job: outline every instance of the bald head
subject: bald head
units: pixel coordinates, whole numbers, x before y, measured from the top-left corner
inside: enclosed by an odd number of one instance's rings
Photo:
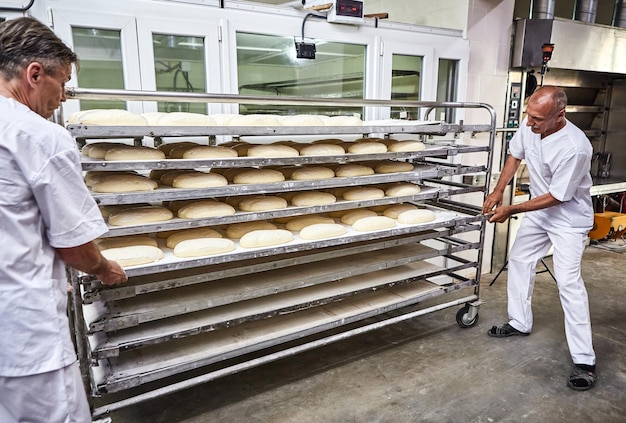
[[[535,91],[529,99],[526,111],[528,120],[526,124],[531,128],[532,132],[539,134],[544,138],[560,130],[566,125],[565,114],[565,108],[567,104],[567,97],[565,93],[561,88],[553,86],[544,86]]]
[[[561,88],[554,86],[545,86],[536,90],[529,99],[529,103],[534,102],[538,106],[544,106],[549,105],[551,111],[556,112],[564,110],[567,104],[567,95]]]

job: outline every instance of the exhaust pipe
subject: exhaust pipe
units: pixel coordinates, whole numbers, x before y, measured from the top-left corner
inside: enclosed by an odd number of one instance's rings
[[[554,17],[555,4],[555,0],[532,0],[532,14],[531,19],[553,19]]]
[[[596,18],[597,4],[597,0],[576,0],[575,6],[575,10],[574,19],[583,22],[592,24],[595,23]]]

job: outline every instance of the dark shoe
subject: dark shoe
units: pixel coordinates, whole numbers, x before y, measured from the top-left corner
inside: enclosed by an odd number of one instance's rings
[[[522,332],[514,328],[506,322],[505,324],[500,327],[494,326],[487,332],[490,337],[495,337],[500,338],[512,336],[527,336],[531,333]]]
[[[596,379],[595,371],[586,370],[575,365],[575,366],[570,375],[567,383],[570,388],[574,390],[581,391],[589,390],[594,386]]]

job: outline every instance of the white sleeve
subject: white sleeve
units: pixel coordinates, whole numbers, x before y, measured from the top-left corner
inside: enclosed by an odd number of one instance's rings
[[[583,179],[589,173],[590,159],[589,155],[581,151],[573,151],[573,153],[563,158],[556,169],[550,182],[549,191],[552,196],[558,200],[563,202],[571,200],[581,184]]]

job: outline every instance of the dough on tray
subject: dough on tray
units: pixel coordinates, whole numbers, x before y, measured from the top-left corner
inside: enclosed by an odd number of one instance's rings
[[[370,141],[364,141],[362,142],[356,142],[351,144],[347,149],[348,153],[357,154],[372,154],[387,153],[387,146],[382,143]]]
[[[249,157],[266,157],[270,158],[289,157],[295,157],[299,156],[298,150],[292,147],[287,145],[277,144],[262,144],[260,145],[256,145],[250,146],[247,150],[246,155]]]
[[[111,214],[108,219],[109,224],[115,226],[119,226],[143,224],[166,221],[172,219],[174,216],[170,210],[161,206],[145,206],[141,207],[136,207],[127,209]]]
[[[281,182],[285,180],[284,175],[279,171],[271,169],[250,169],[246,170],[243,170],[235,175],[232,180],[236,184],[261,184],[266,183]]]
[[[230,148],[226,147],[216,146],[197,146],[185,150],[182,156],[183,159],[203,159],[226,158],[230,158],[237,157],[238,153],[234,150]]]
[[[188,218],[192,219],[199,218],[217,217],[235,214],[235,208],[228,204],[214,200],[197,200],[181,207],[177,212],[178,218]]]
[[[335,223],[333,218],[317,215],[304,215],[302,216],[292,217],[287,220],[285,227],[288,230],[296,232],[300,231],[304,228],[311,225],[316,224],[324,223],[328,224]]]
[[[354,230],[362,232],[373,231],[394,228],[396,225],[396,221],[393,219],[386,216],[374,216],[370,217],[367,217],[357,220],[352,226]]]
[[[170,112],[160,117],[157,121],[157,125],[162,126],[216,126],[216,123],[213,119],[206,115],[197,113],[181,112]]]
[[[228,185],[228,180],[223,176],[215,173],[197,172],[192,173],[185,173],[178,175],[173,178],[172,187],[177,188],[189,189],[204,188],[220,187]]]
[[[125,267],[137,265],[148,264],[161,260],[163,257],[163,251],[157,247],[142,245],[137,245],[133,246],[106,249],[102,251],[102,255],[109,260],[116,261],[120,266]]]
[[[405,140],[403,141],[398,141],[389,144],[388,148],[390,152],[415,152],[424,150],[426,148],[425,144],[419,141],[411,140]]]
[[[396,219],[401,213],[412,210],[416,210],[418,206],[408,203],[402,203],[398,204],[394,204],[384,209],[383,214],[385,216]]]
[[[166,240],[166,244],[168,248],[174,248],[182,241],[200,238],[222,238],[222,236],[219,232],[212,228],[208,227],[201,227],[197,228],[185,229],[176,231],[168,235]]]
[[[410,163],[406,162],[387,160],[388,161],[383,161],[379,163],[375,167],[375,172],[384,174],[388,173],[405,172],[409,172],[414,170],[414,165]]]
[[[326,167],[318,166],[305,166],[301,167],[296,167],[290,174],[290,179],[297,180],[313,180],[330,179],[335,176],[335,172],[331,169]]]
[[[329,126],[363,126],[363,121],[359,118],[355,116],[332,116],[327,120],[326,125]]]
[[[161,151],[157,149],[149,147],[131,146],[120,148],[113,148],[106,151],[104,158],[105,161],[145,160],[160,160],[165,159],[165,154]]]
[[[372,210],[366,209],[353,209],[355,210],[350,210],[345,213],[341,216],[341,222],[345,224],[350,225],[354,224],[358,220],[367,217],[378,216],[378,213]]]
[[[318,223],[311,225],[307,226],[300,231],[299,235],[301,239],[306,240],[316,240],[335,237],[341,236],[347,234],[347,228],[341,224],[333,223]]]
[[[300,149],[300,156],[323,156],[344,155],[345,151],[343,147],[339,145],[335,144],[323,144],[312,144],[304,146]]]
[[[207,256],[235,251],[236,246],[235,242],[229,239],[217,238],[209,237],[211,238],[197,238],[180,241],[174,248],[173,252],[176,257],[185,258]]]
[[[169,170],[164,173],[160,176],[159,181],[162,185],[172,186],[174,179],[178,176],[185,174],[194,174],[199,172],[192,169],[176,169],[174,170]]]
[[[323,119],[315,115],[301,114],[302,115],[281,116],[280,121],[283,126],[326,126]]]
[[[188,141],[176,141],[178,142],[164,143],[162,144],[157,147],[158,150],[162,151],[169,157],[172,150],[179,147],[187,147],[191,148],[200,146],[200,144],[194,142]]]
[[[415,184],[398,182],[399,183],[394,183],[387,186],[385,190],[385,195],[390,197],[405,196],[415,195],[421,192],[420,186]]]
[[[336,166],[335,171],[335,175],[338,177],[353,177],[373,175],[375,173],[373,168],[364,165],[356,164],[344,164]]]
[[[278,229],[277,226],[272,223],[265,221],[250,221],[248,222],[242,222],[229,225],[226,229],[226,236],[231,239],[240,239],[244,235],[249,232],[256,230],[267,230]]]
[[[259,248],[283,244],[290,242],[294,239],[292,232],[282,229],[272,229],[268,230],[254,230],[242,236],[239,242],[241,247],[246,248]]]
[[[117,248],[129,246],[140,245],[146,245],[156,247],[158,246],[157,240],[147,235],[130,235],[128,236],[122,236],[106,238],[100,238],[95,241],[96,244],[100,250],[104,250],[112,248]]]
[[[228,122],[229,126],[281,126],[280,120],[278,116],[274,115],[264,114],[251,114],[247,115],[241,115],[233,118]]]
[[[101,193],[118,193],[142,191],[150,191],[155,189],[158,187],[157,183],[149,178],[140,175],[124,174],[113,174],[93,184],[91,188],[94,192]]]
[[[147,126],[148,122],[147,119],[140,115],[121,109],[96,109],[92,110],[88,110],[81,113],[75,118],[80,123],[86,125],[121,126]]]
[[[283,209],[288,206],[288,202],[283,198],[276,196],[253,195],[253,196],[248,197],[239,202],[238,207],[241,211],[250,212],[256,212],[272,210]]]
[[[332,194],[327,192],[313,191],[304,191],[299,193],[298,193],[291,198],[291,204],[294,206],[306,206],[304,207],[312,206],[325,205],[332,204],[336,202],[336,197]]]
[[[366,200],[379,199],[384,197],[385,195],[384,191],[381,189],[373,187],[354,187],[356,188],[351,188],[342,193],[342,197],[344,200],[351,201]]]
[[[417,224],[430,222],[436,219],[436,215],[433,211],[426,209],[418,209],[414,210],[405,211],[399,214],[397,218],[398,222],[404,224]]]

